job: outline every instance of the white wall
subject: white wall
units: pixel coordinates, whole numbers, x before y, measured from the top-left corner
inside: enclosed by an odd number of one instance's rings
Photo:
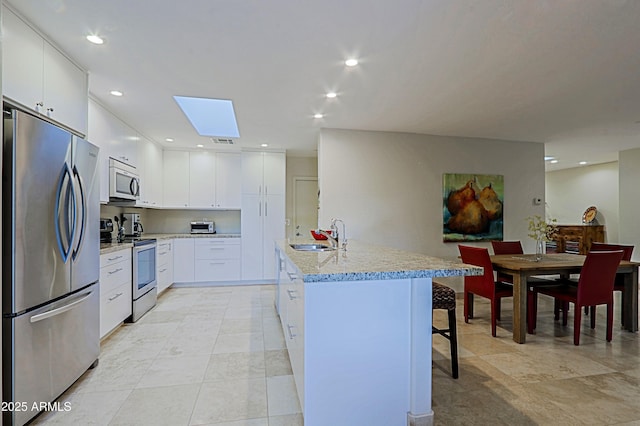
[[[347,236],[355,239],[374,242],[444,258],[458,258],[457,243],[442,243],[443,214],[442,173],[500,174],[504,176],[504,240],[520,239],[526,251],[534,252],[535,242],[527,237],[527,217],[535,214],[544,215],[544,205],[533,206],[533,198],[544,198],[545,186],[544,161],[544,144],[535,143],[383,132],[323,129],[320,135],[318,148],[319,164],[320,207],[319,224],[327,226],[331,217],[343,219],[346,224]],[[475,245],[489,247],[488,241]]]
[[[640,221],[638,213],[640,209],[640,149],[633,149],[619,152],[619,197],[620,235],[619,242],[623,244],[631,244],[636,246],[633,255],[634,260],[640,259],[640,227],[639,225]]]
[[[584,211],[591,206],[596,206],[598,210],[597,219],[600,224],[605,226],[605,241],[613,243],[620,242],[619,231],[619,171],[618,162],[607,163],[555,171],[546,173],[546,191],[547,215],[558,220],[558,224],[581,224]]]

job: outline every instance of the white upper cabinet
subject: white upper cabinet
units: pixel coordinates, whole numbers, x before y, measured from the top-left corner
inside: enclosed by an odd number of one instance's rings
[[[163,151],[163,158],[164,169],[163,178],[163,203],[164,207],[173,208],[182,208],[189,207],[189,152],[185,151]]]
[[[205,151],[199,152],[189,152],[189,206],[193,208],[199,208],[208,209],[216,207],[216,188],[215,184],[216,174],[216,153]]]
[[[109,157],[114,158],[138,168],[139,174],[141,170],[138,166],[138,147],[139,137],[137,132],[116,117],[92,99],[89,102],[89,114],[87,139],[94,144],[100,147],[99,157],[100,175],[100,199],[101,203],[107,203],[109,200]]]
[[[141,184],[140,189],[140,197],[136,204],[141,207],[158,208],[162,206],[162,190],[163,168],[163,156],[161,147],[142,135],[139,135],[139,139],[137,142],[138,153],[137,154],[138,170],[140,177]]]
[[[218,208],[241,209],[241,204],[242,167],[242,157],[240,153],[216,153],[215,181],[216,207]]]
[[[247,194],[270,195],[285,195],[286,179],[285,175],[286,165],[286,158],[284,153],[260,152],[243,152],[242,157],[242,193]]]
[[[3,8],[3,94],[8,98],[48,117],[82,134],[87,135],[87,120],[88,84],[87,73],[78,67],[20,18],[7,8]]]

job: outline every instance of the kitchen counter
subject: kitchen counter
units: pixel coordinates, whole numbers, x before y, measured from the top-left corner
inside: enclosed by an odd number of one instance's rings
[[[184,233],[168,234],[170,233],[162,234],[149,234],[145,233],[142,237],[144,239],[155,239],[157,240],[183,238],[240,238],[242,234],[224,234],[220,233],[212,234],[196,234]],[[110,243],[100,243],[100,254],[104,254],[133,247],[133,243],[129,242],[117,243],[114,237],[114,242]]]
[[[347,251],[308,252],[291,249],[288,241],[279,241],[274,245],[279,266],[276,304],[284,334],[305,426],[321,426],[333,424],[365,424],[370,426],[405,425],[411,426],[433,424],[433,412],[431,408],[432,344],[432,278],[483,274],[482,268],[419,254],[357,241],[349,241]],[[315,241],[294,241],[300,243]]]
[[[458,276],[471,275],[482,275],[483,269],[472,266],[428,256],[422,254],[356,241],[348,241],[347,251],[339,250],[320,252],[297,251],[290,247],[288,241],[278,241],[278,246],[297,267],[302,275],[304,282],[354,281],[414,278]],[[329,245],[328,241],[309,241],[295,241],[295,243],[321,243]]]

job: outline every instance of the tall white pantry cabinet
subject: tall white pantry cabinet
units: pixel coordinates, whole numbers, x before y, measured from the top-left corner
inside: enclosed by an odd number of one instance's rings
[[[242,280],[275,280],[276,276],[275,259],[275,240],[285,239],[285,200],[286,178],[286,157],[284,152],[262,152],[244,151],[242,155],[242,198],[241,221],[242,243]]]

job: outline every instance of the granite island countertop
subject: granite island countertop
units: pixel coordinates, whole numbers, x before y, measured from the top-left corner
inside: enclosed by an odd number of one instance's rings
[[[155,239],[159,241],[165,239],[188,238],[240,238],[242,234],[224,234],[220,233],[212,234],[201,234],[179,233],[153,234],[144,233],[142,237],[144,239]],[[116,243],[114,237],[114,242],[110,243],[100,243],[100,254],[105,254],[133,247],[133,242]]]
[[[348,240],[347,251],[339,250],[320,252],[297,251],[290,247],[288,241],[282,240],[276,243],[279,248],[297,267],[304,282],[354,281],[436,277],[475,275],[482,275],[483,268],[416,253],[353,240]],[[305,241],[311,243],[330,243],[326,241]],[[303,241],[294,241],[301,244]]]

